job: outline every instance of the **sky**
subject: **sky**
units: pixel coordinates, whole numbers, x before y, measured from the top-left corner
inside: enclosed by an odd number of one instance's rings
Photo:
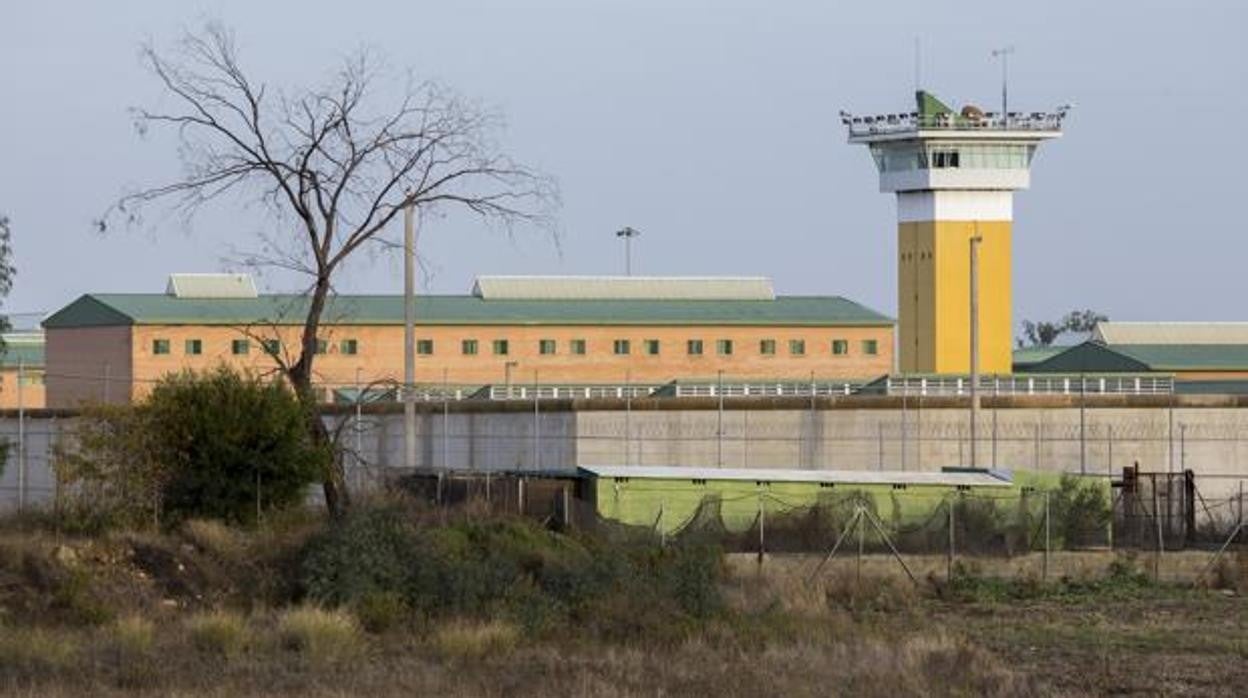
[[[237,250],[253,249],[272,221],[235,201],[203,209],[192,221],[151,215],[142,226],[98,232],[90,225],[122,192],[176,177],[180,167],[175,139],[165,134],[137,135],[128,109],[165,103],[155,81],[138,60],[141,41],[167,47],[183,32],[217,19],[235,30],[244,66],[256,81],[289,90],[321,83],[348,53],[364,46],[384,57],[389,68],[440,81],[506,114],[503,150],[557,178],[562,194],[557,234],[521,230],[510,237],[467,215],[426,220],[420,231],[426,293],[464,293],[478,274],[622,274],[625,251],[613,232],[626,225],[643,232],[633,245],[633,273],[660,275],[760,275],[772,277],[780,294],[843,295],[890,314],[896,313],[896,216],[893,196],[882,192],[866,149],[847,144],[839,110],[870,114],[911,109],[918,39],[921,86],[953,104],[999,105],[1002,72],[991,50],[1010,45],[1010,108],[1039,112],[1073,102],[1062,139],[1044,145],[1033,165],[1031,189],[1015,195],[1014,296],[1015,319],[1052,319],[1073,308],[1093,308],[1121,320],[1248,320],[1248,222],[1242,201],[1248,194],[1248,41],[1248,2],[1208,1],[887,2],[646,0],[323,2],[13,0],[0,8],[0,210],[12,219],[17,280],[3,308],[12,314],[54,311],[85,292],[162,292],[168,273],[231,270]],[[387,254],[371,254],[344,270],[339,292],[401,292],[401,264]],[[301,289],[303,282],[277,272],[260,278],[266,291]]]

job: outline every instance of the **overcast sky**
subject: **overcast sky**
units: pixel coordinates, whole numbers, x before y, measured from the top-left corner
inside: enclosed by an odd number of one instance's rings
[[[0,11],[0,210],[12,217],[19,277],[5,308],[11,311],[55,310],[84,292],[161,292],[168,272],[220,270],[234,248],[247,248],[267,222],[253,210],[225,206],[206,210],[187,228],[175,220],[133,231],[92,232],[90,223],[123,189],[162,181],[179,171],[173,140],[136,135],[126,108],[156,103],[160,94],[137,58],[140,41],[168,42],[213,17],[233,27],[252,78],[282,88],[320,81],[345,53],[364,44],[384,54],[392,67],[443,81],[507,114],[507,152],[558,177],[563,194],[559,244],[535,232],[509,239],[465,216],[434,220],[422,229],[422,250],[430,267],[427,291],[465,293],[476,274],[595,274],[623,272],[623,249],[612,232],[627,224],[644,232],[633,247],[636,274],[767,274],[782,293],[843,295],[895,314],[895,201],[879,190],[866,150],[846,144],[838,110],[872,113],[910,109],[914,77],[914,39],[922,39],[922,84],[952,104],[998,105],[1001,74],[990,50],[1011,44],[1010,105],[1031,112],[1074,102],[1063,139],[1044,146],[1033,167],[1033,187],[1015,200],[1015,319],[1053,317],[1073,307],[1094,307],[1118,319],[1248,319],[1247,235],[1248,159],[1248,1],[828,2],[646,0],[322,2],[10,0]],[[381,257],[350,268],[340,291],[398,292],[401,266]],[[269,275],[268,290],[290,290],[293,278]]]

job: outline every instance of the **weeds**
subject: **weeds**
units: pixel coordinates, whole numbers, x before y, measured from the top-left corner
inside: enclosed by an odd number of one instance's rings
[[[78,648],[76,636],[41,628],[13,628],[0,626],[0,676],[17,677],[27,677],[62,672],[71,667],[77,658]]]
[[[351,615],[341,610],[328,610],[312,606],[303,606],[286,611],[279,619],[277,633],[283,647],[301,654],[314,666],[337,665],[357,658],[364,653],[365,645],[357,623]]]
[[[498,620],[483,622],[468,620],[457,620],[445,624],[438,628],[433,637],[433,646],[442,657],[453,659],[479,659],[488,656],[506,653],[515,648],[520,638],[520,632],[514,625]]]
[[[248,627],[245,619],[237,614],[222,611],[195,614],[187,620],[186,625],[193,645],[201,652],[229,659],[240,654],[245,649],[248,639]]]
[[[396,627],[411,614],[405,601],[399,594],[391,592],[377,592],[365,595],[354,604],[353,608],[357,619],[366,631],[377,634],[384,633]]]

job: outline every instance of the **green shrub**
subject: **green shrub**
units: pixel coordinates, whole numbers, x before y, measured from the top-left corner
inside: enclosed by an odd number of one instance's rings
[[[223,367],[206,374],[185,373],[162,380],[140,407],[149,413],[157,458],[169,473],[163,491],[165,515],[176,520],[192,517],[219,518],[229,522],[254,523],[258,507],[280,509],[303,501],[309,485],[316,481],[328,466],[329,453],[313,445],[308,433],[308,415],[294,393],[281,383],[244,376]]]
[[[1111,504],[1105,491],[1098,482],[1086,481],[1075,475],[1065,474],[1061,477],[1059,488],[1050,494],[1050,512],[1055,548],[1075,548],[1104,542],[1106,532],[1112,517]]]
[[[334,605],[350,604],[360,613],[378,598],[398,597],[406,608],[423,616],[504,617],[531,633],[545,631],[561,620],[571,619],[583,627],[631,635],[635,629],[665,626],[684,627],[712,616],[722,608],[719,586],[722,557],[717,549],[691,545],[662,548],[555,533],[526,520],[509,518],[463,518],[446,524],[424,525],[396,505],[355,510],[309,542],[301,565],[307,595],[314,601]]]
[[[394,506],[356,508],[340,521],[333,522],[329,528],[309,541],[303,554],[302,574],[309,596],[319,602],[337,605],[350,603],[373,595],[404,592],[414,567],[420,563],[416,558],[418,543],[414,532],[400,509]]]
[[[162,379],[149,396],[134,405],[92,407],[86,411],[76,427],[71,448],[58,454],[54,468],[76,504],[104,512],[111,523],[129,525],[158,522],[169,526],[190,518],[216,518],[232,523],[253,524],[259,510],[280,509],[303,501],[309,485],[322,476],[330,461],[329,450],[314,445],[307,431],[309,416],[293,392],[278,381],[266,381],[222,368],[206,373],[185,372]]]

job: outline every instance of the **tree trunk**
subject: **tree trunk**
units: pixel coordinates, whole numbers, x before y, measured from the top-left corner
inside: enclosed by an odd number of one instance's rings
[[[328,512],[336,518],[345,513],[350,503],[342,462],[319,412],[319,402],[312,383],[314,359],[317,347],[317,336],[321,317],[330,289],[328,272],[319,275],[309,300],[309,306],[302,335],[299,358],[287,371],[288,378],[307,414],[308,434],[314,445],[325,450],[329,455],[322,481],[323,494]]]

